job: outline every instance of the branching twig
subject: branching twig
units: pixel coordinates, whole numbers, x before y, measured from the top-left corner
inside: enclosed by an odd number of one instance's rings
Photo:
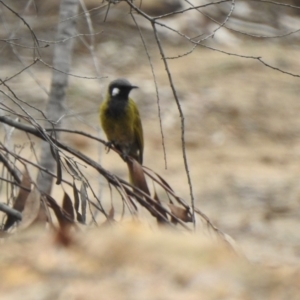
[[[185,169],[189,186],[190,192],[192,210],[194,229],[196,225],[195,222],[195,213],[194,211],[195,205],[194,201],[193,188],[191,180],[189,171],[189,167],[187,159],[186,149],[185,142],[185,120],[184,116],[175,87],[173,81],[171,73],[169,69],[167,61],[164,52],[163,48],[160,42],[158,34],[154,23],[152,23],[153,31],[154,31],[155,37],[160,53],[163,60],[170,84],[179,113],[181,121],[181,139],[182,151]]]
[[[12,167],[6,158],[0,153],[0,160],[14,179],[18,184],[21,183],[21,178],[20,180],[18,173],[17,175],[16,169]]]
[[[223,27],[233,32],[238,33],[243,35],[252,37],[256,38],[265,39],[270,39],[286,37],[296,33],[300,31],[300,29],[299,29],[282,34],[271,36],[258,35],[245,32],[235,29],[229,26],[224,24]],[[213,22],[219,25],[221,25],[221,23],[216,20],[212,17],[200,10],[199,7],[196,6],[192,4],[189,0],[184,0],[188,3],[197,11],[206,17]],[[227,0],[226,2],[230,1],[231,0]]]
[[[21,20],[22,20],[22,21],[29,30],[33,38],[35,44],[36,43],[38,46],[39,44],[38,40],[34,32],[30,26],[25,20],[23,17],[22,17],[16,12],[12,9],[6,4],[2,1],[0,0],[0,3],[4,6],[15,15]]]

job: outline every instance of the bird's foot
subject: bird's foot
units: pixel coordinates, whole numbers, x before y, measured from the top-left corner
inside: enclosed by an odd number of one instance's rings
[[[105,153],[109,153],[110,149],[114,146],[114,142],[112,141],[110,141],[106,143],[106,145],[105,149],[107,152]]]

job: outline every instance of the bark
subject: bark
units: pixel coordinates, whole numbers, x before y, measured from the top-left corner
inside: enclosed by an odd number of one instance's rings
[[[70,38],[76,34],[76,17],[74,18],[78,10],[78,0],[61,0],[60,6],[59,25],[58,23],[56,41],[63,41],[55,44],[53,60],[53,70],[51,88],[48,102],[46,110],[46,114],[49,121],[55,123],[54,127],[60,127],[62,118],[65,113],[64,103],[66,95],[66,91],[68,84],[68,75],[72,56],[73,44],[74,39]],[[56,161],[54,160],[48,142],[42,142],[41,149],[40,162],[41,166],[51,171],[53,171],[56,165]],[[46,193],[50,194],[52,186],[52,177],[48,174],[42,171],[39,171],[37,182],[39,189]],[[55,69],[62,71],[60,72],[56,71]]]

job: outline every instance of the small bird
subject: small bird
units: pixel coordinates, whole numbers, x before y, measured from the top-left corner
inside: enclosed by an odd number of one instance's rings
[[[122,158],[126,161],[129,155],[141,164],[143,163],[143,153],[144,145],[143,130],[141,121],[139,111],[134,101],[129,96],[130,91],[138,87],[130,84],[128,80],[122,78],[112,81],[109,85],[105,99],[100,106],[100,122],[109,142],[117,148],[121,153]]]

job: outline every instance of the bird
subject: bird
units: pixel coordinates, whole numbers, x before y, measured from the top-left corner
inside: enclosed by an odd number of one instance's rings
[[[135,159],[138,163],[142,165],[143,161],[144,142],[143,131],[140,115],[137,105],[129,96],[130,91],[139,87],[132,85],[126,78],[120,78],[115,80],[114,80],[109,84],[106,96],[100,106],[99,115],[100,113],[100,122],[108,140],[110,148],[113,145],[120,152],[121,156],[125,162],[131,157]]]

